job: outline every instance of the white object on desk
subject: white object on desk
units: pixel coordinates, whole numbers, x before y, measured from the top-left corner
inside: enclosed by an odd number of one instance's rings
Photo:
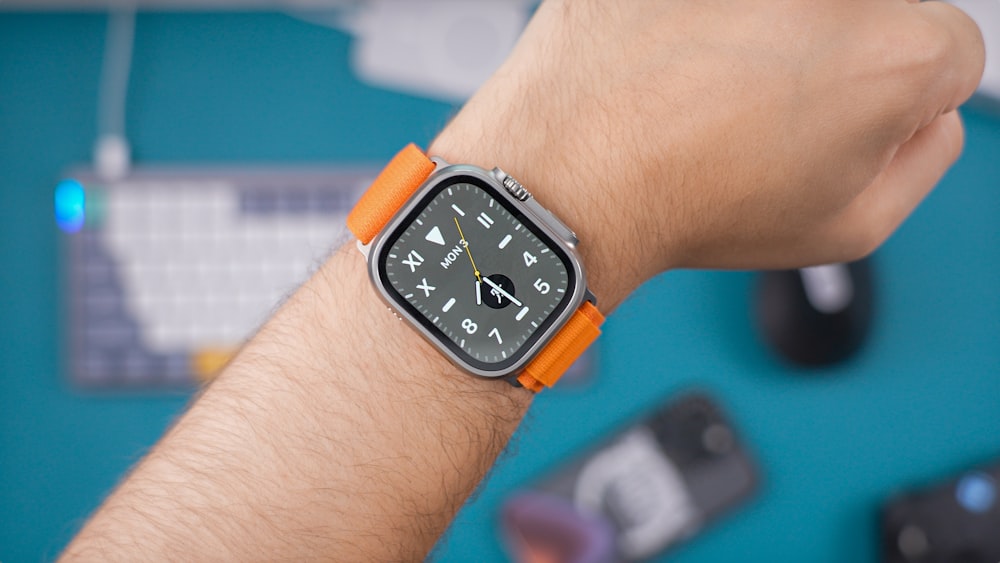
[[[512,49],[528,20],[530,3],[525,0],[490,1],[434,0],[414,1],[372,0],[359,6],[357,11],[341,20],[344,28],[356,36],[351,55],[352,67],[360,79],[377,86],[452,102],[464,102],[500,65]]]

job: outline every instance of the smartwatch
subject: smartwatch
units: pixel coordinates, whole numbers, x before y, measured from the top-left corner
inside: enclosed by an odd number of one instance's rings
[[[465,372],[479,377],[501,379],[536,392],[553,385],[578,356],[598,337],[604,318],[597,309],[595,296],[588,290],[583,266],[575,250],[578,240],[575,233],[540,205],[521,184],[498,168],[489,170],[466,164],[451,165],[437,157],[429,158],[412,143],[398,153],[379,175],[348,216],[347,223],[367,261],[369,274],[376,291],[396,316],[412,325],[422,336]]]

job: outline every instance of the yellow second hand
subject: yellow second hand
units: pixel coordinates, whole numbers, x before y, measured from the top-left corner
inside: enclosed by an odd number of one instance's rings
[[[453,217],[461,238],[465,243],[466,251],[474,270],[474,274],[477,280],[481,281],[481,275],[476,265],[472,256],[470,246],[468,240],[464,236],[457,217]]]

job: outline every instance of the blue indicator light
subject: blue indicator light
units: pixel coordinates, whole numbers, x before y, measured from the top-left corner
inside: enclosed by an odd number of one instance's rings
[[[55,216],[57,224],[63,231],[71,233],[80,230],[84,223],[85,190],[81,183],[72,179],[67,179],[60,182],[55,188]]]
[[[987,512],[993,507],[997,494],[996,484],[991,476],[979,472],[969,474],[961,478],[956,487],[955,494],[957,502],[964,508],[970,512],[981,514]]]

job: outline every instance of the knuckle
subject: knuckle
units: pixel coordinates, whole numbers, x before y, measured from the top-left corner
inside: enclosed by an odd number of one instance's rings
[[[896,93],[917,94],[940,79],[941,73],[947,69],[955,48],[954,40],[948,28],[921,11],[910,10],[904,16],[885,26],[882,33],[868,45],[874,50],[866,53],[870,60],[880,67],[884,77],[894,80],[903,91]]]
[[[905,46],[909,70],[914,71],[924,79],[937,79],[949,63],[954,49],[954,41],[948,28],[918,13],[917,17],[911,18],[909,40]]]

